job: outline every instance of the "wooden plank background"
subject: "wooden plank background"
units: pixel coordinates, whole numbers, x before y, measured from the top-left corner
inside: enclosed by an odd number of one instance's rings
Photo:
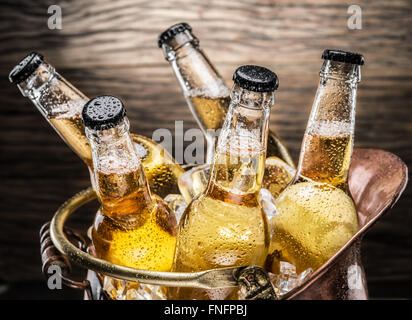
[[[71,82],[90,97],[102,94],[121,96],[127,106],[132,131],[151,137],[152,131],[160,127],[174,130],[174,120],[184,120],[185,128],[196,127],[172,72],[156,43],[158,34],[172,24],[183,21],[191,24],[205,51],[229,84],[235,67],[244,64],[259,64],[273,69],[281,79],[276,104],[272,111],[271,126],[284,140],[296,160],[318,81],[318,72],[321,65],[320,55],[324,48],[337,48],[361,52],[367,58],[358,92],[356,132],[356,146],[385,149],[399,155],[409,166],[412,162],[412,63],[412,2],[407,0],[355,1],[362,9],[362,30],[349,30],[347,25],[349,1],[303,0],[255,0],[251,1],[229,0],[187,1],[181,0],[57,1],[1,0],[0,5],[0,169],[0,278],[14,286],[15,296],[29,296],[28,291],[39,292],[44,286],[40,268],[38,233],[41,224],[51,218],[55,210],[69,197],[89,184],[87,169],[63,143],[29,101],[21,96],[17,88],[8,83],[7,76],[14,64],[30,50],[38,50]],[[395,208],[365,236],[363,255],[371,297],[412,297],[412,234],[412,187],[408,186]],[[53,4],[61,5],[63,15],[63,30],[49,30],[47,26],[47,7]],[[91,212],[75,218],[73,225],[81,227],[91,222]]]

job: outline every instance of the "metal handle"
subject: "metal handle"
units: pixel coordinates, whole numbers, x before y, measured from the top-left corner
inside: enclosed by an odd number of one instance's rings
[[[71,288],[85,291],[85,293],[89,299],[92,299],[92,294],[90,284],[88,280],[78,281],[74,280],[69,277],[71,270],[71,264],[65,255],[58,251],[51,239],[50,232],[50,222],[46,222],[40,230],[40,248],[42,263],[42,272],[47,278],[49,267],[55,265],[59,267],[61,271],[61,276],[63,284]],[[68,228],[64,228],[64,232],[72,241],[77,243],[78,247],[83,250],[86,250],[87,244],[83,237],[76,232]]]

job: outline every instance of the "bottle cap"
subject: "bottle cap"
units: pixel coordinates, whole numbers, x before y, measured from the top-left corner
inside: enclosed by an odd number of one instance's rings
[[[95,130],[106,130],[114,127],[120,123],[124,119],[126,112],[123,104],[120,99],[113,96],[99,96],[92,99],[83,107],[82,114],[82,118],[84,123],[87,128]]]
[[[234,82],[242,88],[250,91],[259,92],[270,92],[275,91],[278,87],[278,78],[276,74],[270,70],[266,68],[260,66],[250,65],[246,65],[238,68],[235,72],[233,76]]]
[[[17,84],[27,79],[39,66],[43,61],[43,56],[36,52],[32,52],[24,57],[12,70],[9,75],[9,81],[13,84]]]
[[[335,61],[340,62],[349,63],[359,65],[364,65],[364,59],[363,55],[356,53],[349,52],[340,50],[337,50],[325,49],[322,55],[322,59]]]
[[[170,27],[158,36],[158,43],[159,49],[166,42],[167,42],[178,34],[183,32],[187,30],[192,32],[192,29],[189,24],[183,22],[174,25]]]

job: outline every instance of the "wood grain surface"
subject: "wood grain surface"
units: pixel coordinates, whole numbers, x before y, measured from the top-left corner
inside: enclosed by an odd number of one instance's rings
[[[230,85],[233,71],[241,64],[259,64],[270,68],[278,74],[280,83],[271,117],[271,128],[281,136],[296,160],[317,85],[323,48],[335,48],[363,53],[366,60],[358,93],[355,146],[384,149],[398,155],[408,166],[412,164],[412,1],[404,0],[384,1],[355,1],[362,9],[362,30],[349,30],[347,25],[349,1],[306,0],[302,1],[280,0],[259,0],[247,1],[231,0],[187,1],[181,0],[57,1],[1,0],[0,5],[0,178],[0,278],[12,283],[43,282],[39,256],[38,231],[42,223],[50,219],[57,208],[70,196],[89,185],[88,173],[82,162],[66,147],[37,110],[7,79],[10,70],[18,60],[31,50],[38,50],[65,77],[89,97],[104,94],[117,95],[125,101],[133,132],[150,137],[156,128],[174,129],[174,120],[183,120],[185,129],[196,127],[172,72],[156,43],[158,34],[172,24],[183,21],[190,23],[206,53]],[[412,187],[408,186],[403,195],[392,211],[373,227],[364,239],[363,258],[372,296],[380,296],[382,292],[393,297],[412,297],[412,196]],[[61,31],[47,28],[47,7],[52,4],[61,5],[63,16]],[[73,225],[83,229],[93,218],[93,211],[75,217]],[[398,282],[397,290],[385,290]]]

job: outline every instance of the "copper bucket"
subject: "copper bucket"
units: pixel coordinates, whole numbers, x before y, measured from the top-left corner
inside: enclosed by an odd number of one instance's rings
[[[366,149],[355,149],[352,157],[352,161],[349,173],[349,188],[357,208],[360,230],[326,263],[312,275],[310,279],[305,283],[289,292],[284,298],[289,299],[333,299],[356,300],[368,298],[367,286],[363,267],[361,263],[360,247],[364,235],[375,222],[396,203],[406,186],[408,178],[408,169],[401,159],[393,154],[382,150]]]
[[[85,252],[88,243],[78,233],[65,229],[64,224],[68,216],[80,206],[94,198],[94,192],[87,190],[80,193],[69,200],[57,211],[50,225],[46,224],[41,231],[41,249],[43,265],[43,272],[47,275],[47,267],[54,263],[62,267],[63,282],[68,286],[85,290],[87,299],[99,299],[103,298],[99,277],[96,272],[118,278],[137,282],[175,286],[189,286],[205,288],[228,287],[239,286],[245,293],[245,297],[249,299],[275,299],[275,295],[266,272],[262,268],[250,266],[209,270],[198,273],[182,273],[160,272],[141,270],[115,265],[96,258]],[[396,203],[406,186],[408,177],[407,168],[400,158],[386,151],[370,149],[354,149],[349,176],[349,188],[357,207],[360,229],[332,258],[319,269],[304,283],[283,296],[282,299],[368,299],[368,294],[364,271],[362,266],[360,249],[363,236],[368,229],[387,211]],[[70,260],[89,270],[88,275],[88,280],[76,281],[70,279]],[[77,246],[72,245],[75,241]]]

